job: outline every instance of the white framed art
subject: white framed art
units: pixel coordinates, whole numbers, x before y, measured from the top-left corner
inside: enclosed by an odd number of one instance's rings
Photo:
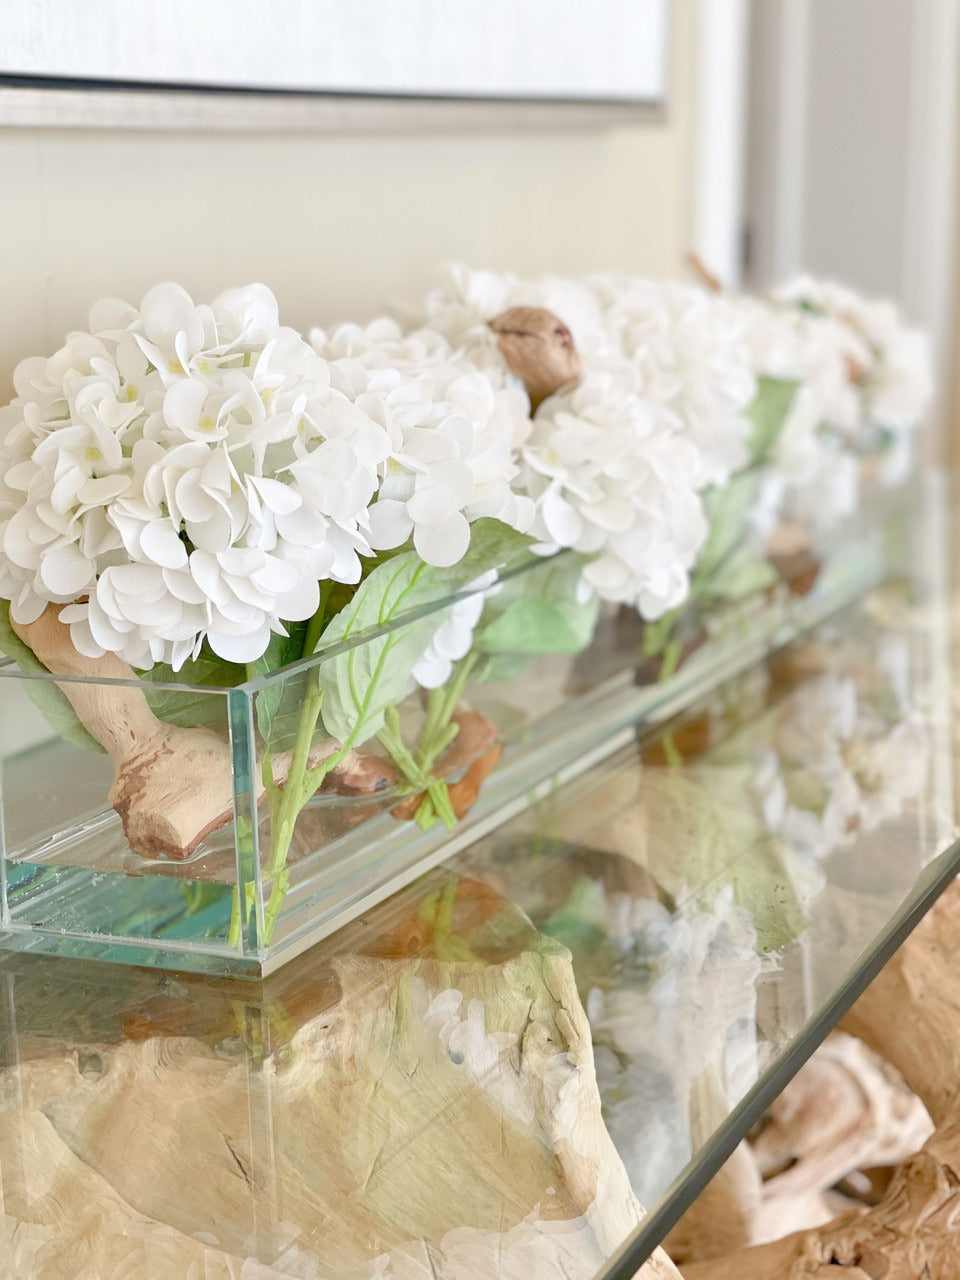
[[[667,95],[669,0],[460,0],[243,0],[166,0],[162,5],[126,0],[8,0],[0,9],[0,83],[9,103],[11,92],[75,92],[232,95],[261,100],[294,97],[301,109],[309,99],[389,99],[415,103],[432,100],[484,104],[554,105],[624,109],[660,109]],[[256,101],[246,101],[246,114],[256,111]]]

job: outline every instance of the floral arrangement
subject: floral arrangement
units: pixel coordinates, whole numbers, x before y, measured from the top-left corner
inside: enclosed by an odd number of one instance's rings
[[[458,268],[404,316],[301,335],[280,323],[276,300],[264,285],[250,285],[200,305],[173,283],[152,288],[138,309],[110,298],[93,306],[88,331],[73,333],[54,356],[25,359],[15,371],[16,398],[0,414],[0,597],[7,603],[0,639],[7,654],[27,669],[141,683],[151,712],[128,698],[122,715],[91,708],[80,684],[33,689],[64,736],[109,750],[119,769],[112,794],[134,851],[182,858],[233,815],[217,780],[230,773],[223,734],[150,689],[173,682],[230,689],[425,610],[419,621],[385,638],[358,677],[355,658],[320,665],[292,706],[263,703],[261,788],[271,816],[269,933],[286,889],[286,864],[298,816],[316,790],[340,775],[354,791],[391,786],[422,825],[455,822],[474,784],[457,800],[448,766],[476,763],[461,745],[474,732],[492,766],[497,732],[481,731],[461,697],[484,654],[490,679],[508,672],[506,634],[516,653],[573,652],[589,644],[598,601],[635,609],[648,624],[648,651],[674,663],[673,631],[682,608],[762,590],[777,578],[766,541],[785,519],[821,528],[852,510],[867,457],[888,483],[900,479],[929,391],[925,347],[891,312],[838,289],[802,282],[767,300],[720,296],[696,287],[614,276],[528,281]],[[180,776],[201,775],[212,795],[202,818],[169,840],[134,836],[132,762],[142,774],[145,738],[156,758],[180,757]],[[545,590],[528,599],[509,579],[515,565],[565,549],[569,553]],[[426,715],[412,744],[397,709],[411,687],[425,689]],[[355,753],[376,738],[380,750],[375,767]]]

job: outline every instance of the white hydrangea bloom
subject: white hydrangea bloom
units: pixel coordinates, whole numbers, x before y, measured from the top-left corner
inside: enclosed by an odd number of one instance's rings
[[[828,530],[857,510],[860,492],[860,468],[856,444],[864,435],[864,402],[854,375],[870,356],[862,339],[847,326],[832,318],[801,307],[745,298],[738,301],[755,369],[763,376],[796,382],[798,386],[786,419],[771,449],[754,520],[764,534],[781,518],[797,520],[818,532]]]
[[[553,311],[570,329],[578,353],[588,362],[604,364],[617,359],[619,352],[616,336],[597,297],[587,282],[553,276],[531,279],[452,265],[443,272],[438,286],[427,295],[422,306],[407,312],[414,325],[428,326],[446,337],[453,348],[465,352],[494,379],[512,379],[498,350],[496,334],[489,328],[488,321],[513,306],[541,307]]]
[[[743,314],[734,300],[689,285],[657,282],[623,275],[595,275],[587,280],[621,351],[636,372],[640,394],[657,404],[675,430],[689,436],[700,449],[702,464],[700,486],[722,485],[748,461],[746,442],[752,427],[744,414],[756,395],[757,382]]]
[[[378,495],[370,510],[370,544],[377,549],[395,548],[409,540],[426,563],[444,567],[460,561],[470,541],[469,524],[482,517],[493,517],[524,532],[533,519],[533,502],[517,489],[517,452],[529,430],[528,401],[524,392],[506,379],[493,380],[464,355],[454,352],[442,335],[425,329],[403,336],[396,322],[381,319],[365,329],[344,325],[329,335],[317,329],[310,336],[316,348],[331,364],[331,380],[364,414],[381,423],[390,437],[390,452],[381,464]]]
[[[362,553],[370,553],[367,509],[391,443],[387,430],[331,385],[328,366],[297,333],[280,325],[275,298],[262,284],[230,291],[209,306],[196,304],[183,289],[170,283],[150,290],[139,311],[111,299],[95,306],[89,333],[73,334],[53,358],[22,361],[15,375],[17,398],[3,413],[0,594],[10,599],[13,618],[28,623],[51,601],[70,605],[62,613],[78,650],[92,658],[111,651],[143,670],[162,660],[180,667],[207,640],[216,654],[242,663],[256,660],[285,622],[309,618],[319,603],[319,580],[358,581]]]
[[[853,290],[834,282],[802,277],[785,285],[777,294],[781,300],[804,305],[820,315],[843,327],[859,341],[864,354],[857,379],[862,396],[866,422],[895,434],[912,431],[922,419],[934,391],[929,344],[923,332],[905,327],[893,303],[864,298]]]
[[[587,375],[576,388],[548,399],[537,412],[531,437],[522,452],[528,468],[528,488],[537,501],[537,515],[532,531],[546,545],[572,548],[591,557],[583,572],[583,585],[605,600],[634,605],[649,620],[682,603],[689,589],[689,571],[706,534],[706,524],[695,486],[702,460],[691,440],[670,430],[656,406],[638,395],[632,377],[607,373]]]
[[[846,447],[839,436],[825,428],[822,404],[808,383],[798,387],[785,422],[771,450],[760,481],[757,501],[751,517],[755,526],[763,535],[769,534],[780,519],[797,520],[816,534],[826,532],[857,511],[860,497],[860,464],[857,456]]]
[[[805,395],[820,404],[822,416],[821,433],[839,432],[844,439],[834,445],[835,454],[843,449],[880,458],[877,470],[881,482],[892,486],[905,480],[913,461],[913,438],[932,397],[933,385],[929,345],[925,335],[903,325],[892,303],[869,300],[836,283],[800,277],[776,291],[777,309],[761,308],[769,357],[773,335],[783,335],[792,327],[805,349],[799,362]]]
[[[623,275],[594,275],[581,281],[550,277],[534,280],[451,267],[438,287],[428,295],[418,319],[443,332],[493,376],[510,377],[487,321],[508,307],[523,305],[550,309],[569,327],[586,372],[631,370],[641,396],[657,404],[670,428],[693,439],[702,459],[698,487],[722,484],[747,461],[746,442],[751,426],[744,413],[756,394],[756,379],[742,316],[734,302],[691,286],[665,284]]]
[[[591,557],[582,579],[584,590],[611,601],[631,604],[652,620],[682,602],[689,590],[689,570],[707,531],[696,489],[723,478],[746,458],[743,442],[750,427],[742,412],[755,393],[755,378],[739,346],[732,372],[721,362],[697,374],[694,367],[694,345],[713,359],[718,340],[712,330],[680,339],[672,314],[657,312],[668,326],[658,358],[671,364],[670,384],[645,372],[638,335],[635,350],[626,351],[624,333],[641,308],[615,315],[617,302],[633,282],[606,277],[581,282],[548,277],[534,281],[453,267],[426,300],[417,320],[443,332],[493,379],[509,384],[512,378],[487,322],[498,313],[517,304],[551,309],[570,329],[585,372],[577,387],[552,397],[538,408],[530,436],[521,451],[526,467],[525,488],[538,505],[531,531],[547,547],[571,547]],[[722,350],[733,350],[728,326]],[[691,368],[678,373],[689,355]]]

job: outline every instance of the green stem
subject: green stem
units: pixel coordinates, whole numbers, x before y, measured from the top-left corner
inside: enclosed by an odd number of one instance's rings
[[[427,718],[421,732],[416,753],[416,760],[421,767],[428,771],[432,768],[439,756],[453,740],[448,731],[454,714],[479,658],[478,653],[470,652],[460,663],[455,674],[445,687],[430,691],[430,701]]]
[[[663,657],[659,677],[659,682],[665,682],[674,674],[679,664],[682,653],[682,646],[678,640],[673,640],[666,645],[663,652]]]
[[[264,920],[264,943],[270,942],[289,883],[289,874],[286,865],[298,817],[325,777],[345,758],[352,746],[350,739],[317,766],[308,769],[309,752],[315,736],[323,695],[316,682],[316,672],[308,675],[308,688],[303,704],[289,772],[279,800],[272,809],[271,836],[271,855],[265,873],[273,882]]]
[[[675,769],[682,767],[683,763],[683,758],[672,733],[668,732],[663,735],[661,743],[668,768]]]
[[[290,879],[286,865],[297,819],[303,808],[322,783],[324,776],[342,760],[349,748],[347,744],[313,770],[307,768],[309,753],[316,731],[322,701],[316,671],[306,675],[307,690],[303,703],[290,767],[285,786],[281,789],[274,780],[270,752],[265,750],[263,761],[263,781],[270,809],[271,853],[265,876],[273,880],[264,923],[264,944],[270,941]],[[309,656],[314,652],[328,621],[327,614],[334,583],[325,580],[321,583],[318,607],[308,623],[300,656]],[[234,890],[228,934],[228,945],[239,947],[248,885],[240,885]],[[247,679],[263,674],[254,664],[247,664]]]
[[[395,707],[385,712],[384,725],[378,737],[412,790],[424,793],[415,816],[416,823],[424,830],[429,830],[438,817],[450,831],[456,825],[456,819],[445,780],[433,776],[431,772],[437,760],[458,735],[459,726],[451,722],[479,657],[477,653],[470,653],[462,660],[445,687],[429,690],[426,718],[420,732],[416,749],[412,753],[403,740],[399,715]]]
[[[231,915],[227,938],[228,945],[234,948],[239,948],[241,936],[240,886],[235,884],[232,896]]]

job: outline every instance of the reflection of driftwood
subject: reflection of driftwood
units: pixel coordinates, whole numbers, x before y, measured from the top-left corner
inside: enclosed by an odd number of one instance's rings
[[[523,949],[498,962],[440,957],[464,949],[465,937],[446,935],[440,910],[431,936],[383,943],[394,955],[342,954],[329,960],[340,994],[301,1018],[284,1046],[256,1070],[228,1037],[217,1051],[189,1035],[140,1038],[21,1063],[18,1091],[0,1092],[0,1140],[6,1220],[0,1217],[0,1257],[20,1248],[23,1274],[38,1280],[105,1280],[117,1273],[160,1278],[198,1273],[216,1280],[241,1273],[265,1277],[317,1274],[331,1280],[380,1275],[408,1280],[527,1280],[530,1275],[593,1275],[639,1221],[640,1212],[600,1115],[589,1032],[566,951],[526,931]],[[644,1280],[677,1280],[676,1268],[661,1254],[640,1272]],[[488,890],[480,916],[493,909]]]
[[[843,1024],[896,1067],[926,1106],[937,1128],[921,1150],[899,1167],[880,1203],[865,1213],[847,1214],[816,1230],[803,1231],[769,1244],[684,1267],[685,1280],[806,1280],[810,1278],[864,1280],[949,1280],[960,1275],[960,1116],[956,1107],[960,1085],[960,1019],[957,1015],[956,959],[960,919],[960,882],[955,882],[890,962],[847,1017]]]

